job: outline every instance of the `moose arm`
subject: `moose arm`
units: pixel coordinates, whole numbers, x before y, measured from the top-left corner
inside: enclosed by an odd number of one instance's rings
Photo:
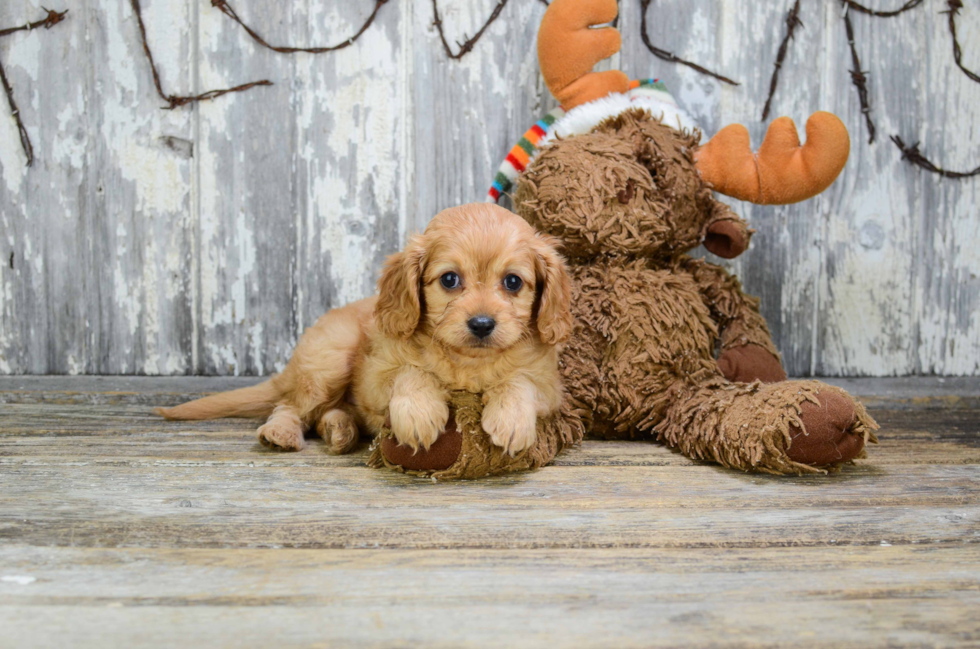
[[[679,263],[678,271],[687,272],[694,278],[702,297],[719,329],[720,343],[719,367],[726,378],[733,381],[750,382],[757,379],[767,383],[785,380],[786,376],[766,322],[759,312],[759,298],[745,294],[738,279],[719,266],[698,259],[684,258]]]

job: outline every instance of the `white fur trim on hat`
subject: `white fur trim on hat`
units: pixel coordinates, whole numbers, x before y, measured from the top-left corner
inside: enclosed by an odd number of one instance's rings
[[[660,118],[664,124],[678,130],[691,131],[698,127],[694,119],[676,104],[668,93],[640,87],[632,90],[627,94],[611,94],[603,98],[597,99],[572,109],[556,122],[546,136],[539,144],[539,149],[549,143],[556,137],[565,138],[590,132],[605,119],[616,116],[632,108],[646,109],[655,117]]]

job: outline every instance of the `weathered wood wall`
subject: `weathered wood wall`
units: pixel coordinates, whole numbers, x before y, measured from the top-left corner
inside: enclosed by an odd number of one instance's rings
[[[166,92],[187,94],[268,78],[276,84],[169,111],[161,110],[129,0],[61,0],[69,18],[54,28],[2,38],[0,52],[36,151],[35,167],[27,169],[14,122],[4,102],[0,116],[0,373],[262,374],[282,368],[298,335],[324,310],[371,293],[380,262],[440,208],[483,198],[494,169],[514,141],[552,102],[539,76],[533,42],[545,6],[538,0],[510,0],[472,52],[456,62],[443,52],[428,0],[388,0],[362,38],[335,53],[283,55],[258,47],[239,27],[205,0],[143,0],[144,18]],[[842,178],[824,195],[803,205],[772,208],[735,205],[759,231],[749,252],[732,265],[758,296],[792,375],[980,374],[980,180],[945,180],[905,163],[887,137],[897,133],[947,168],[966,169],[980,164],[980,88],[954,66],[943,0],[932,0],[894,19],[852,15],[880,137],[870,146],[855,92],[849,81],[850,56],[837,0],[805,0],[773,108],[800,121],[817,108],[836,111],[852,131],[852,158]],[[789,0],[656,0],[648,24],[654,43],[742,81],[734,88],[653,57],[641,42],[639,0],[622,0],[623,52],[612,62],[636,77],[660,76],[711,134],[729,122],[745,122],[758,142],[765,129],[760,117]],[[237,12],[274,44],[337,43],[358,30],[374,2],[239,0]],[[498,0],[440,0],[439,6],[450,43],[477,32]],[[965,66],[980,70],[980,4],[970,0],[958,19]],[[43,16],[39,0],[0,3],[0,29]]]

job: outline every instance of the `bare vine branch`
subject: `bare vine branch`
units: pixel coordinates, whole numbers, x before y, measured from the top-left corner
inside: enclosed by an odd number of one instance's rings
[[[137,19],[144,52],[150,64],[155,88],[159,96],[169,104],[164,108],[169,110],[196,102],[212,100],[226,94],[245,91],[256,86],[269,86],[273,85],[271,81],[267,80],[256,81],[225,89],[210,90],[198,95],[191,96],[169,95],[164,91],[157,67],[148,43],[145,25],[142,17],[140,0],[129,0]]]
[[[956,17],[959,11],[963,8],[963,4],[961,0],[947,0],[948,11],[942,12],[948,14],[948,26],[952,41],[954,58],[956,64],[967,77],[980,84],[980,75],[966,68],[962,62],[962,51],[957,34]]]
[[[4,37],[20,31],[30,31],[42,27],[49,29],[63,20],[68,12],[68,10],[60,12],[44,9],[48,15],[43,19],[23,25],[17,27],[7,28],[0,30],[0,37]]]
[[[34,153],[33,146],[17,105],[12,86],[9,81],[1,59],[0,61],[0,84],[3,88],[13,117],[17,127],[20,141],[26,156],[26,167],[33,167]],[[0,30],[0,37],[4,37],[20,31],[30,31],[42,27],[48,29],[63,21],[68,11],[58,12],[44,9],[47,13],[46,17],[40,20],[28,23],[24,25]]]
[[[919,143],[916,143],[910,147],[906,145],[900,136],[894,135],[890,138],[902,152],[902,158],[917,166],[944,177],[954,179],[959,179],[980,176],[980,166],[970,171],[964,172],[953,171],[944,169],[936,165],[922,155],[919,149]]]
[[[861,70],[861,65],[855,42],[853,27],[850,18],[849,12],[845,11],[843,18],[852,60],[853,67],[850,71],[852,82],[858,92],[859,100],[869,134],[868,144],[874,143],[876,135],[876,128],[871,115],[871,110],[867,85],[867,73]]]
[[[843,19],[852,62],[851,81],[857,90],[861,108],[869,134],[868,144],[875,142],[876,129],[871,113],[868,86],[868,72],[862,70],[850,11],[877,18],[891,18],[920,7],[924,0],[908,0],[896,10],[874,10],[854,0],[840,0],[845,9]],[[269,80],[255,81],[230,88],[210,90],[197,95],[185,96],[166,93],[148,41],[139,0],[129,0],[136,15],[144,53],[150,64],[155,90],[169,109],[201,101],[211,100],[229,93],[246,91],[254,87],[272,85]],[[373,11],[353,35],[335,45],[304,47],[271,45],[239,16],[228,0],[211,0],[212,5],[241,26],[256,43],[270,50],[287,54],[301,52],[316,54],[340,50],[350,46],[374,24],[381,8],[389,0],[375,0]],[[492,23],[498,19],[509,0],[499,0],[485,22],[474,35],[456,43],[458,49],[454,51],[446,36],[437,0],[432,0],[433,22],[448,57],[457,61],[470,52]],[[796,30],[804,26],[800,17],[801,0],[796,0],[785,18],[786,31],[778,49],[762,119],[768,119],[790,43],[794,38]],[[640,35],[644,44],[653,55],[667,62],[680,64],[725,83],[736,86],[738,82],[654,45],[649,35],[647,19],[652,0],[639,0],[641,9]],[[930,161],[919,151],[918,144],[907,146],[898,135],[890,138],[901,151],[903,159],[928,171],[952,179],[980,176],[980,168],[962,172],[943,169]],[[964,5],[962,0],[946,0],[948,25],[956,66],[972,81],[980,83],[980,74],[965,67],[956,20]],[[27,165],[32,166],[34,159],[33,148],[14,96],[14,92],[1,61],[0,81],[17,126],[22,146],[27,156]],[[0,29],[0,37],[41,28],[49,29],[65,19],[68,10],[58,12],[45,9],[47,14],[44,18],[15,27]],[[549,6],[549,0],[538,0],[542,5]]]
[[[852,0],[843,0],[849,10],[853,10],[860,13],[876,17],[894,17],[917,7],[922,4],[923,0],[908,0],[903,6],[896,10],[890,11],[885,11],[873,10]]]
[[[792,39],[795,31],[797,27],[803,28],[803,24],[799,17],[800,7],[800,0],[796,0],[793,7],[787,15],[786,20],[786,26],[787,30],[783,40],[780,45],[771,79],[769,93],[763,110],[762,119],[766,120],[769,116],[771,105],[778,83],[779,73],[786,57],[789,43]]]
[[[436,28],[445,51],[448,57],[456,60],[460,59],[472,50],[476,43],[482,36],[487,29],[499,16],[509,0],[500,0],[482,27],[475,33],[473,37],[468,38],[462,43],[456,42],[459,48],[458,52],[453,53],[445,34],[441,17],[439,12],[437,0],[432,0],[433,11],[434,17],[433,24]]]
[[[371,26],[377,16],[380,9],[389,0],[376,0],[374,9],[367,19],[356,33],[347,39],[335,45],[329,46],[302,47],[286,46],[274,46],[265,41],[259,34],[241,19],[227,0],[211,0],[212,5],[240,25],[249,35],[254,40],[262,46],[273,51],[287,54],[300,52],[318,54],[340,50],[350,46]]]
[[[34,156],[33,147],[28,133],[20,115],[19,109],[14,98],[13,89],[8,80],[1,60],[0,63],[0,81],[5,91],[10,109],[18,129],[21,144],[27,158],[27,167],[33,166]]]
[[[698,64],[685,60],[670,52],[653,45],[649,36],[647,25],[647,12],[653,0],[640,0],[641,8],[641,37],[643,42],[649,51],[660,59],[673,63],[677,63],[692,68],[700,73],[714,78],[725,83],[735,86],[741,85],[739,83],[718,73],[712,71]]]

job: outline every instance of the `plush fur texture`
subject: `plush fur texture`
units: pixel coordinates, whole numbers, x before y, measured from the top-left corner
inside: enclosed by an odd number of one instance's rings
[[[247,414],[269,416],[258,437],[266,445],[287,450],[303,448],[305,431],[314,427],[335,454],[349,451],[356,444],[359,428],[374,433],[387,432],[411,450],[429,449],[445,428],[450,414],[450,391],[459,390],[482,394],[481,425],[501,454],[517,455],[537,444],[537,417],[547,417],[558,409],[562,395],[557,366],[557,347],[571,332],[569,305],[570,283],[564,264],[549,237],[537,235],[523,219],[497,206],[481,203],[449,209],[434,217],[424,234],[412,238],[404,251],[389,257],[379,284],[379,295],[330,312],[304,333],[283,373],[256,387],[212,396],[158,412],[169,419],[204,419]],[[492,319],[492,332],[479,336],[470,321],[477,317]]]
[[[514,202],[519,213],[538,229],[561,238],[571,262],[573,334],[561,357],[561,368],[572,410],[581,413],[585,433],[601,437],[655,437],[697,459],[711,460],[729,467],[778,473],[825,471],[862,454],[865,441],[874,441],[875,424],[861,406],[844,392],[817,382],[785,382],[766,385],[755,380],[779,381],[786,379],[756,299],[744,294],[737,279],[718,266],[685,255],[699,244],[730,258],[746,248],[752,230],[714,197],[696,169],[699,135],[670,128],[647,111],[632,109],[600,123],[591,133],[553,142],[542,150],[519,180]]]
[[[480,396],[464,391],[450,394],[450,403],[453,414],[446,431],[437,443],[443,447],[412,453],[398,445],[391,432],[385,429],[373,444],[369,465],[375,468],[387,468],[401,472],[444,480],[472,479],[539,468],[551,462],[558,453],[581,440],[581,430],[575,429],[579,420],[566,412],[563,405],[561,413],[538,418],[536,440],[533,445],[513,456],[506,453],[490,439],[480,426],[483,407]]]

